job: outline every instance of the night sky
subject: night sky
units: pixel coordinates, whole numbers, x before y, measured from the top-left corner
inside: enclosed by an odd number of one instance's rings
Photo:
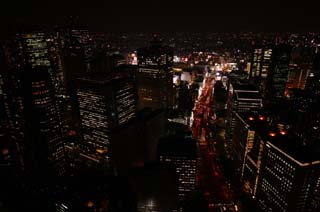
[[[253,2],[243,1],[227,1],[229,0],[217,1],[213,0],[209,2],[199,1],[160,1],[162,0],[137,2],[136,0],[129,1],[91,0],[86,1],[80,0],[67,0],[63,1],[59,0],[44,1],[32,0],[27,2],[11,1],[5,5],[1,5],[1,23],[3,31],[10,31],[17,26],[23,25],[46,24],[63,24],[68,16],[73,15],[79,15],[82,22],[88,25],[89,29],[97,31],[113,32],[111,31],[130,32],[150,31],[155,32],[189,31],[196,32],[225,32],[248,31],[319,31],[320,27],[320,15],[316,10],[318,7],[312,4],[300,5],[282,1],[257,1]]]

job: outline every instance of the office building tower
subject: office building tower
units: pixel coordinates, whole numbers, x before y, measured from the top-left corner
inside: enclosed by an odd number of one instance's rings
[[[61,120],[56,96],[55,77],[48,55],[48,48],[45,34],[41,32],[33,32],[31,33],[19,33],[15,40],[10,40],[6,45],[6,51],[5,60],[7,63],[7,69],[3,75],[4,82],[6,89],[5,93],[6,101],[6,111],[9,122],[11,143],[13,143],[14,161],[16,169],[38,177],[42,176],[59,175],[63,174],[66,170],[64,156],[64,142],[61,130]]]
[[[155,109],[170,109],[172,103],[171,99],[173,84],[173,76],[171,68],[173,61],[173,49],[170,47],[161,46],[154,44],[149,47],[143,48],[138,49],[138,72],[136,73],[136,77],[138,94],[139,108],[148,107]]]
[[[319,197],[320,173],[319,146],[317,142],[313,143],[310,145],[303,145],[301,139],[290,135],[289,133],[284,130],[280,130],[279,132],[271,131],[269,133],[269,138],[264,140],[265,145],[262,156],[261,167],[261,172],[257,192],[257,198],[264,208],[270,208],[274,211],[319,211],[320,207]]]
[[[14,146],[12,141],[11,143],[10,133],[10,129],[8,113],[8,104],[7,95],[5,89],[4,80],[2,75],[0,72],[0,142],[0,161],[1,167],[8,166],[12,165],[12,159],[13,157],[12,152]]]
[[[280,211],[315,211],[319,210],[319,181],[320,177],[319,166],[319,146],[316,139],[311,139],[307,143],[300,137],[295,135],[291,130],[284,127],[279,123],[269,123],[269,118],[261,114],[239,113],[237,117],[236,131],[240,136],[234,136],[234,142],[237,142],[238,149],[236,150],[239,157],[240,179],[243,184],[243,189],[253,197],[257,199],[260,204],[265,210]]]
[[[179,179],[179,199],[181,206],[182,206],[187,197],[195,188],[196,163],[197,152],[196,148],[196,144],[195,140],[172,136],[166,137],[160,140],[158,146],[158,156],[161,163],[174,165]]]
[[[271,63],[272,51],[273,51],[271,47],[267,45],[261,45],[260,47],[256,46],[253,50],[249,72],[249,78],[255,81],[259,87],[262,96],[264,96],[266,91],[266,81],[270,68]]]
[[[65,34],[67,44],[69,47],[79,49],[81,48],[83,51],[83,57],[85,65],[85,71],[90,73],[91,69],[91,62],[93,54],[93,41],[90,33],[84,25],[80,23],[79,17],[71,17],[68,21],[66,32],[66,36]]]
[[[48,67],[48,72],[50,75],[54,90],[55,98],[55,103],[57,106],[57,113],[63,123],[62,126],[64,133],[67,131],[66,126],[71,124],[66,122],[70,113],[67,108],[70,102],[68,93],[66,89],[67,87],[66,75],[65,70],[63,66],[62,56],[63,40],[62,42],[61,32],[57,29],[50,33],[46,33],[39,31],[23,32],[18,34],[17,39],[21,52],[19,53],[23,56],[23,60],[20,61],[22,67],[23,65],[34,67],[39,65]]]
[[[134,118],[136,114],[136,106],[134,88],[133,82],[124,78],[108,76],[97,74],[99,75],[92,75],[86,78],[79,78],[77,81],[77,94],[83,140],[80,146],[80,155],[94,166],[103,163],[107,169],[111,167],[111,157],[110,144],[111,140],[110,135],[111,131],[115,128],[126,123]]]
[[[22,73],[24,82],[23,83],[24,94],[26,123],[27,127],[28,143],[25,149],[26,152],[30,157],[33,168],[35,163],[42,170],[53,169],[55,173],[62,174],[66,171],[64,153],[64,142],[61,127],[61,122],[55,100],[55,96],[53,84],[47,66],[36,66],[29,71]]]
[[[272,48],[263,47],[259,48],[254,48],[253,53],[252,60],[250,68],[250,72],[249,74],[250,78],[263,78],[265,79],[267,77],[270,66],[272,53]]]
[[[267,84],[266,88],[268,92],[267,91],[266,101],[270,103],[273,103],[278,99],[284,98],[286,85],[288,79],[289,65],[291,55],[291,47],[287,45],[283,44],[280,45],[276,46],[275,46],[272,53],[271,64],[269,73],[267,79]]]
[[[230,94],[229,96],[227,104],[228,104],[227,115],[227,127],[228,125],[227,134],[227,143],[229,151],[232,151],[232,142],[233,132],[235,125],[235,114],[241,112],[248,112],[257,113],[262,106],[262,98],[259,91],[254,85],[246,84],[236,84],[232,85],[231,83],[231,89],[229,89]]]
[[[24,62],[32,67],[39,66],[45,66],[50,67],[51,65],[49,59],[48,52],[48,48],[46,38],[47,40],[46,34],[43,32],[33,32],[29,33],[22,33],[18,34],[18,42],[20,42],[20,47],[25,60]]]
[[[291,96],[292,90],[297,89],[304,89],[305,87],[306,81],[309,74],[312,68],[312,62],[314,55],[313,49],[309,47],[303,46],[305,47],[294,47],[292,50],[291,56],[291,60],[289,64],[289,69],[287,86],[286,90],[286,94],[287,96]]]
[[[313,63],[312,68],[308,75],[306,83],[305,89],[315,95],[319,95],[320,91],[320,53],[318,52],[316,52],[313,59]]]
[[[8,114],[10,129],[11,133],[10,135],[11,139],[14,144],[14,162],[17,169],[31,175],[36,179],[46,179],[47,177],[64,174],[66,170],[64,154],[64,142],[61,130],[61,123],[56,105],[53,85],[47,66],[35,66],[32,68],[25,67],[11,71],[7,79],[7,82],[10,89],[7,94],[8,106],[6,110]]]
[[[255,114],[248,112],[242,113],[235,113],[235,126],[233,138],[233,153],[234,157],[233,157],[236,169],[235,173],[238,178],[243,185],[244,192],[250,193],[254,197],[256,194],[258,179],[261,167],[261,157],[262,149],[263,145],[260,144],[261,139],[259,134],[261,130],[269,128],[269,124],[266,116],[262,114]]]

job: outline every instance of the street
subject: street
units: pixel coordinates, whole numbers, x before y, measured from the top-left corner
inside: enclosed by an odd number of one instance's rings
[[[217,158],[217,154],[214,145],[214,140],[209,128],[210,120],[214,122],[216,117],[213,105],[215,100],[213,94],[215,82],[214,78],[210,75],[206,75],[205,82],[202,92],[193,110],[194,120],[191,130],[192,130],[193,138],[198,141],[198,147],[197,174],[196,185],[203,193],[208,202],[209,210],[210,212],[219,211],[236,211],[238,210],[234,203],[233,194],[221,170],[221,166]]]

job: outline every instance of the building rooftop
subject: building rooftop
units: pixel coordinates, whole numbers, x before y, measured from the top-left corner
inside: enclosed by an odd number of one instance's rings
[[[263,114],[242,113],[238,113],[238,115],[247,125],[250,129],[255,131],[260,135],[262,139],[269,142],[274,148],[278,149],[287,155],[295,160],[298,164],[303,165],[314,162],[320,163],[320,140],[319,138],[311,142],[307,142],[302,138],[296,135],[289,129],[283,129],[274,125],[273,126],[268,122],[269,118]]]
[[[237,100],[248,101],[256,100],[258,101],[262,101],[262,98],[259,92],[247,90],[237,90],[236,92],[235,90],[235,95]]]
[[[195,159],[197,156],[197,151],[196,142],[194,139],[188,138],[183,138],[179,136],[168,136],[161,139],[160,140],[158,146],[158,155],[172,156],[181,157],[186,157],[191,159]]]

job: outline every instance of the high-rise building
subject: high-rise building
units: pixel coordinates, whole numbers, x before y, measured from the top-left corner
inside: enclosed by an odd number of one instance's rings
[[[111,157],[110,144],[111,140],[110,135],[111,131],[115,128],[126,123],[134,118],[136,114],[136,101],[133,82],[121,77],[104,76],[99,74],[84,78],[79,78],[77,82],[77,94],[83,140],[80,146],[80,155],[95,165],[105,163],[106,167],[111,167]]]
[[[260,145],[259,134],[260,130],[269,127],[266,115],[260,114],[255,114],[248,112],[243,113],[236,113],[235,119],[235,126],[233,140],[233,145],[234,149],[233,156],[236,169],[235,173],[239,178],[241,183],[245,186],[243,187],[244,191],[250,193],[253,197],[256,193],[257,186],[261,165],[261,156],[262,146]]]
[[[158,156],[161,163],[174,165],[179,179],[179,199],[181,206],[182,206],[187,197],[195,188],[196,163],[197,152],[196,148],[196,144],[195,140],[172,136],[163,138],[159,141],[158,148]]]
[[[318,211],[320,206],[319,197],[320,176],[319,165],[319,145],[316,139],[305,143],[304,139],[292,133],[290,129],[286,129],[280,124],[275,123],[271,124],[266,116],[257,114],[243,113],[239,113],[237,116],[236,132],[240,135],[234,137],[234,142],[238,143],[237,153],[239,158],[240,180],[242,181],[244,191],[250,193],[252,197],[256,198],[262,207],[267,210],[278,211]]]
[[[265,48],[255,48],[253,52],[252,63],[250,67],[250,75],[249,73],[250,78],[265,78],[267,77],[270,66],[272,53],[272,48],[268,48],[264,47]]]
[[[291,60],[289,66],[288,82],[287,83],[285,95],[290,97],[292,93],[292,90],[299,89],[304,89],[305,87],[307,78],[310,73],[312,69],[312,60],[314,56],[314,54],[313,49],[309,47],[304,46],[302,47],[293,47],[291,55]]]
[[[282,98],[285,96],[285,92],[286,84],[288,79],[289,65],[291,54],[291,47],[287,45],[283,44],[277,46],[275,46],[272,53],[270,70],[267,79],[267,84],[266,89],[268,90],[266,98],[267,98],[266,101],[270,103],[274,102],[278,99]]]
[[[138,93],[139,108],[148,107],[155,109],[170,109],[172,103],[171,99],[173,84],[173,74],[171,68],[173,61],[173,49],[170,47],[161,46],[153,44],[149,47],[143,48],[138,49],[138,64],[139,66],[137,74],[136,72],[136,77]]]
[[[265,145],[262,156],[261,171],[257,193],[257,198],[263,207],[268,208],[272,208],[273,211],[319,211],[320,207],[319,197],[320,175],[319,145],[315,143],[311,145],[302,145],[300,139],[287,135],[285,130],[278,132],[269,132],[269,139],[264,140]]]
[[[5,89],[4,80],[2,75],[0,72],[0,141],[1,139],[0,146],[0,163],[2,167],[5,166],[10,166],[13,161],[12,162],[13,157],[12,152],[14,146],[12,141],[11,143],[10,133],[10,129],[8,113],[8,102],[7,95]]]
[[[55,100],[55,96],[53,84],[47,66],[36,66],[29,71],[25,70],[22,74],[23,86],[23,93],[25,108],[25,113],[27,129],[26,134],[28,139],[25,150],[27,155],[30,156],[32,170],[36,165],[40,167],[40,171],[47,170],[48,167],[54,169],[55,173],[62,174],[66,171],[64,153],[64,142],[61,127],[61,122]]]
[[[227,127],[228,125],[227,134],[227,143],[229,151],[232,151],[232,141],[233,133],[235,125],[235,114],[241,112],[248,112],[257,113],[262,106],[262,98],[260,94],[259,89],[252,85],[248,84],[236,84],[232,85],[232,84],[229,86],[233,87],[228,91],[232,94],[230,95],[229,96],[228,102]]]
[[[39,32],[33,32],[31,33],[19,33],[15,40],[10,40],[6,45],[6,55],[7,69],[4,75],[4,82],[7,88],[5,92],[6,102],[6,112],[9,120],[10,132],[10,136],[14,145],[14,162],[18,169],[23,170],[31,174],[62,174],[66,171],[64,156],[64,142],[61,130],[61,117],[57,102],[56,77],[49,58],[47,42],[45,33]]]
[[[314,57],[313,62],[312,68],[308,75],[306,83],[305,89],[312,92],[315,95],[319,95],[320,93],[320,53],[318,52],[317,52]]]
[[[50,67],[51,65],[48,54],[47,38],[45,33],[43,32],[32,32],[30,33],[22,33],[18,34],[18,40],[20,43],[20,47],[22,50],[25,61],[25,63],[31,66],[31,67],[40,66],[45,66]]]

